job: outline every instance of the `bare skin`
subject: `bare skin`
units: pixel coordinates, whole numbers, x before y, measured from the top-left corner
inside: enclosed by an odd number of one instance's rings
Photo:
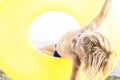
[[[78,54],[72,46],[73,44],[71,43],[75,42],[74,39],[75,36],[81,33],[88,32],[86,31],[92,32],[98,29],[100,25],[108,13],[110,7],[111,1],[112,0],[105,0],[105,2],[99,14],[87,25],[83,28],[79,30],[74,31],[70,31],[70,32],[64,34],[59,41],[58,40],[57,47],[55,48],[54,45],[54,44],[47,46],[41,49],[39,49],[43,52],[48,53],[48,55],[53,55],[54,48],[55,49],[58,51],[58,52],[61,57],[65,58],[69,58],[73,63],[73,67],[71,76],[70,80],[76,80],[76,78],[77,72],[82,61],[82,59],[84,56],[84,54],[80,53]]]

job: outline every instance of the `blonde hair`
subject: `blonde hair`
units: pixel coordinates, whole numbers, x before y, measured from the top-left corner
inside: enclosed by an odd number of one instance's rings
[[[85,72],[85,73],[89,78],[89,80],[98,80],[98,78],[104,74],[104,75],[111,71],[112,67],[111,61],[111,57],[112,53],[110,44],[107,38],[99,33],[97,32],[83,32],[85,33],[80,33],[73,39],[71,49],[72,47],[73,52],[79,56],[80,54],[80,59],[82,60],[81,63],[81,67],[80,65],[81,70]],[[101,78],[100,80],[102,80]]]

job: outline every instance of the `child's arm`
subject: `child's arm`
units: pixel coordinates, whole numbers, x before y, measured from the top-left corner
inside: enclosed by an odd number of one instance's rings
[[[100,13],[87,25],[86,24],[85,28],[83,28],[82,32],[83,30],[83,32],[87,30],[93,31],[99,28],[100,24],[101,24],[108,13],[111,5],[111,2],[113,1],[109,0],[105,0],[105,1],[102,8],[101,9]],[[80,31],[81,31],[81,30],[80,29]]]

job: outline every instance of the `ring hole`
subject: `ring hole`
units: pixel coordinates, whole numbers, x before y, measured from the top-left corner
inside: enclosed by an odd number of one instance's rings
[[[42,48],[48,45],[52,44],[56,44],[57,42],[63,34],[69,31],[76,30],[76,29],[80,29],[80,26],[76,20],[71,16],[65,13],[56,11],[50,11],[52,12],[47,12],[42,14],[33,20],[32,24],[31,24],[28,32],[28,36],[30,44],[37,50],[39,51]]]

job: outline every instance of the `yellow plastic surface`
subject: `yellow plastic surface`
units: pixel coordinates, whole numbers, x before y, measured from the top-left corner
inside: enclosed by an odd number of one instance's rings
[[[28,40],[28,30],[30,26],[30,25],[35,18],[41,14],[48,11],[59,11],[67,13],[75,18],[82,26],[86,24],[92,20],[98,13],[103,5],[104,1],[100,0],[0,0],[0,66],[7,75],[14,80],[69,80],[71,72],[71,63],[69,60],[61,58],[60,59],[45,55],[38,53],[30,44]],[[114,64],[115,64],[118,58],[120,51],[120,37],[118,29],[120,25],[117,21],[117,17],[112,9],[109,14],[102,24],[101,31],[104,34],[109,38],[112,43],[113,48],[116,53],[119,53],[115,57],[113,57],[115,60]]]

